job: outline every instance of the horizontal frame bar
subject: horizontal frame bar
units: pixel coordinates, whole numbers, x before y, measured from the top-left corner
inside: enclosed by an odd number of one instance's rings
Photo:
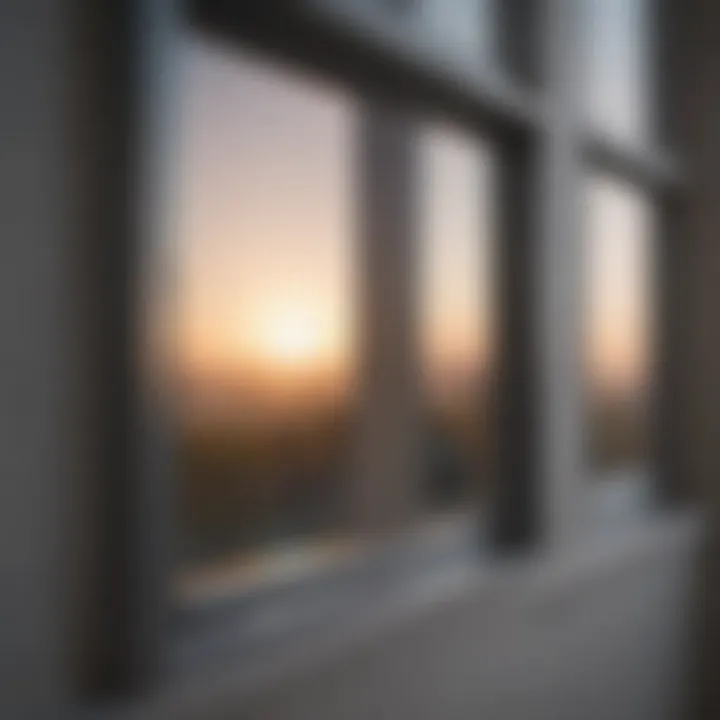
[[[264,3],[233,3],[222,0],[195,0],[190,10],[191,20],[199,29],[247,46],[261,48],[315,73],[347,84],[359,90],[391,97],[396,102],[417,106],[417,110],[452,116],[490,136],[511,136],[537,131],[543,127],[547,113],[538,92],[516,83],[510,78],[481,65],[476,68],[442,61],[412,33],[402,27],[386,26],[368,12],[345,12],[328,2],[289,3],[285,0],[274,0]]]
[[[630,143],[615,138],[608,133],[595,129],[585,130],[582,144],[584,157],[595,168],[612,174],[633,184],[643,186],[655,191],[666,192],[674,192],[682,189],[686,181],[682,168],[676,158],[664,148]]]

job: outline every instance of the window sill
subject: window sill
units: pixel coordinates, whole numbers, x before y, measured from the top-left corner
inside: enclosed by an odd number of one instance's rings
[[[260,602],[234,617],[229,608],[208,619],[212,632],[184,635],[168,679],[158,695],[140,702],[134,713],[126,709],[109,717],[135,718],[206,717],[214,703],[240,708],[263,691],[304,674],[341,661],[367,645],[396,636],[428,621],[439,614],[469,605],[486,607],[489,628],[500,616],[511,615],[541,622],[562,620],[585,601],[591,602],[601,584],[621,575],[634,573],[638,565],[657,556],[663,558],[675,548],[694,548],[701,534],[702,519],[696,509],[660,513],[626,514],[627,522],[616,521],[601,531],[603,523],[565,550],[519,558],[478,557],[477,531],[466,516],[446,525],[434,552],[410,553],[408,544],[365,566],[359,574],[332,574],[320,584],[313,580],[306,588],[278,594],[272,603]]]

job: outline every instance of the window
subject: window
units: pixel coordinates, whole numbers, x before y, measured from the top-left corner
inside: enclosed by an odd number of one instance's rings
[[[361,93],[279,64],[198,39],[185,43],[181,220],[174,260],[177,276],[169,306],[175,332],[173,366],[179,471],[180,569],[177,585],[181,605],[189,609],[200,601],[245,596],[331,572],[368,550],[367,538],[420,527],[438,513],[475,518],[508,512],[519,518],[517,488],[534,476],[542,425],[555,422],[556,407],[537,407],[541,336],[531,287],[539,268],[540,226],[530,221],[535,211],[528,184],[536,158],[531,148],[501,135],[485,141],[479,128],[450,117],[432,122],[397,102],[367,101]],[[586,451],[593,473],[616,479],[648,471],[652,384],[652,254],[649,204],[641,189],[593,171],[587,184],[584,252],[585,346],[572,349],[586,356]],[[608,36],[624,49],[612,64],[627,93],[641,82],[629,37],[647,28],[638,6],[587,2],[594,41],[607,51]],[[458,41],[458,53],[490,52],[480,29],[489,27],[491,2],[421,5],[439,41],[444,31]],[[617,95],[611,107],[639,123],[645,108]],[[604,102],[616,76],[611,82],[597,81]],[[571,442],[560,430],[557,443]]]
[[[590,121],[602,129],[625,140],[636,141],[648,141],[654,135],[653,128],[656,121],[653,111],[655,100],[653,96],[654,83],[652,57],[654,50],[652,29],[656,10],[654,0],[583,0],[584,42],[586,57],[585,103]]]
[[[426,422],[425,458],[430,501],[441,506],[476,503],[489,491],[493,420],[490,403],[493,382],[494,322],[493,209],[493,155],[489,148],[448,127],[438,125],[427,128],[421,135],[423,221],[419,304],[421,328],[424,403]]]
[[[343,513],[343,487],[349,470],[350,430],[355,402],[353,318],[354,310],[351,144],[354,138],[356,110],[346,95],[240,54],[218,50],[205,42],[188,44],[182,179],[184,186],[177,260],[178,280],[176,285],[177,375],[183,559],[189,573],[183,586],[201,595],[200,581],[218,573],[191,571],[199,565],[224,563],[234,569],[236,593],[289,567],[315,559],[299,557],[301,538],[337,535]],[[321,548],[323,556],[333,553],[329,542]],[[283,553],[292,541],[295,554]]]
[[[654,309],[654,269],[653,218],[649,201],[640,190],[603,176],[594,176],[587,183],[586,208],[586,321],[587,337],[586,344],[588,399],[588,447],[592,469],[601,477],[617,479],[631,475],[640,476],[649,469],[651,457],[651,431],[653,387]]]
[[[185,75],[181,159],[181,228],[168,260],[178,278],[160,302],[174,336],[168,356],[177,450],[177,564],[165,569],[176,605],[196,636],[209,626],[198,617],[221,606],[229,611],[213,615],[214,635],[232,647],[251,636],[251,655],[269,635],[282,640],[297,620],[313,616],[313,632],[398,599],[397,585],[451,556],[474,569],[478,552],[475,524],[487,518],[490,540],[502,550],[526,550],[576,524],[578,498],[586,496],[579,459],[585,449],[593,473],[615,477],[649,470],[658,342],[655,330],[653,221],[662,219],[668,175],[643,148],[651,139],[650,100],[641,96],[651,69],[646,41],[630,41],[651,32],[650,14],[637,3],[583,4],[594,40],[591,61],[592,123],[578,123],[567,75],[585,40],[565,3],[542,4],[550,18],[510,2],[428,2],[420,5],[428,34],[388,53],[392,32],[373,38],[371,25],[318,20],[323,10],[240,14],[243,24],[221,4],[194,19],[195,40],[184,44]],[[489,77],[446,62],[442,55],[483,60],[497,52],[519,76]],[[460,531],[441,552],[425,553],[439,518]],[[424,50],[433,31],[440,51],[434,61]],[[629,139],[629,143],[599,145],[607,132]],[[605,70],[608,42],[623,49]],[[581,224],[581,187],[587,175],[586,216]],[[490,33],[495,7],[506,32]],[[492,48],[491,35],[509,47]]]
[[[490,0],[421,0],[423,24],[427,31],[431,44],[440,55],[459,61],[467,66],[490,61],[495,58],[496,49],[493,45],[494,2]]]
[[[375,533],[424,532],[438,513],[473,522],[478,501],[490,492],[492,421],[489,401],[493,376],[492,154],[487,146],[451,126],[425,125],[397,109],[367,110],[353,96],[270,63],[197,40],[186,44],[180,234],[174,250],[177,278],[168,307],[176,334],[174,362],[179,460],[181,565],[177,586],[181,608],[241,597],[334,571],[364,551]],[[363,214],[394,217],[382,228],[358,218]],[[399,136],[405,138],[404,151],[393,157]]]

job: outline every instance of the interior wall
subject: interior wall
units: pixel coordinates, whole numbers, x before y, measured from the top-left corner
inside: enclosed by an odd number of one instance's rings
[[[0,717],[34,717],[44,709],[59,709],[68,697],[73,665],[69,649],[70,590],[73,574],[70,561],[73,527],[71,506],[77,478],[77,398],[74,252],[76,235],[72,232],[76,209],[71,189],[73,88],[72,61],[74,47],[68,8],[55,0],[0,3],[0,308],[0,561]]]

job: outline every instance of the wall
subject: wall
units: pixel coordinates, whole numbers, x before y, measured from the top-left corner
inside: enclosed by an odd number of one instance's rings
[[[0,717],[26,717],[25,712],[59,707],[68,694],[72,664],[68,654],[69,608],[67,589],[71,587],[70,546],[72,531],[70,510],[77,473],[74,457],[78,380],[74,354],[78,348],[74,318],[74,237],[71,229],[74,209],[71,185],[72,39],[67,14],[60,2],[4,2],[0,8],[0,237],[0,414],[0,706]]]

